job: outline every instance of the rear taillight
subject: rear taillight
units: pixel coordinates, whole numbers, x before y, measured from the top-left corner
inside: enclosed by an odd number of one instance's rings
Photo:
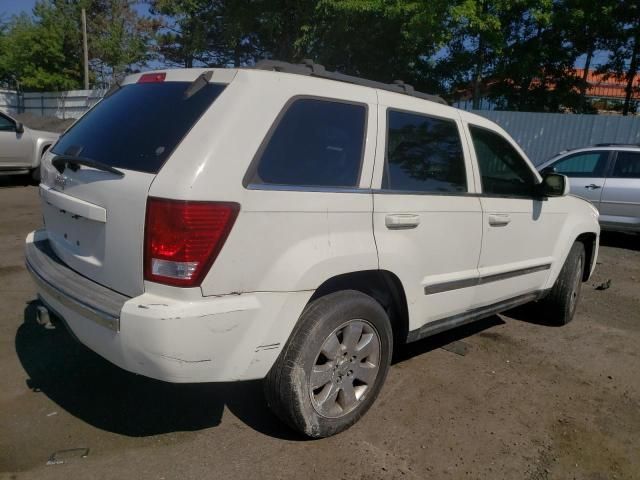
[[[240,209],[239,204],[224,202],[202,202],[180,201],[156,198],[148,198],[145,229],[144,274],[145,280],[171,285],[186,287],[199,286],[222,248]]]

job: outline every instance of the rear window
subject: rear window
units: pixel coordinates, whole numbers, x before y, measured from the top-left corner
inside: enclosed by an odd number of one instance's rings
[[[191,82],[163,82],[126,85],[98,104],[61,137],[52,151],[55,154],[70,154],[92,159],[117,168],[156,174],[173,151],[201,116],[220,94],[226,86],[218,84],[208,84],[186,99],[185,93]]]
[[[358,186],[364,144],[366,125],[366,106],[330,100],[303,98],[293,101],[281,117],[267,143],[260,153],[256,171],[249,173],[249,184],[272,184],[290,186],[352,187]]]

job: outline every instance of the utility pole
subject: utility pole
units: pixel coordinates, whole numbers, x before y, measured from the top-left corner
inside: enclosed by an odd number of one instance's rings
[[[86,25],[86,12],[83,7],[81,10],[82,31],[83,41],[83,47],[84,69],[84,89],[87,90],[89,89],[89,78],[88,55],[87,30]]]

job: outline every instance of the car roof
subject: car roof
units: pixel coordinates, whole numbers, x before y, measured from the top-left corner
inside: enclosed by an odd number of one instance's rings
[[[630,144],[604,143],[600,143],[589,146],[573,148],[564,150],[557,153],[547,160],[536,167],[539,170],[560,159],[572,154],[593,151],[612,151],[616,150],[625,151],[636,151],[640,152],[640,145]]]

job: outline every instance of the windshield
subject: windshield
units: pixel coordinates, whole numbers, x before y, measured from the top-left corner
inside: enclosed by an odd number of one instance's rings
[[[184,94],[191,82],[162,82],[134,84],[124,86],[98,104],[61,137],[51,152],[60,155],[69,154],[84,157],[113,167],[156,174],[173,151],[200,117],[222,92],[226,86],[219,84],[208,84],[187,99]]]

